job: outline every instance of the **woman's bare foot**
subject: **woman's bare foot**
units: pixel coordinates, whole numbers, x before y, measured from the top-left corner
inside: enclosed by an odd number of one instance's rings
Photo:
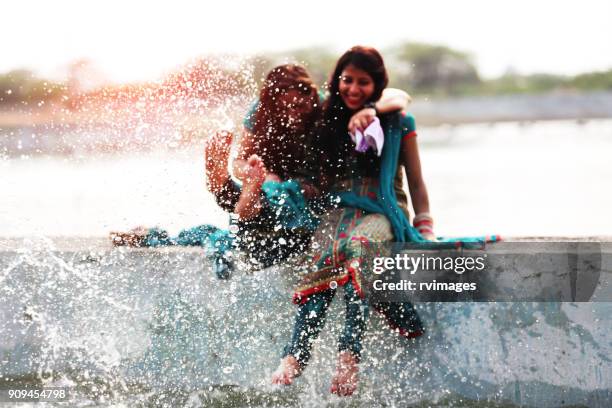
[[[235,207],[234,211],[240,219],[245,220],[251,219],[258,215],[261,209],[261,187],[266,177],[266,170],[260,157],[256,155],[252,155],[247,161],[249,168],[247,171],[247,177],[244,179],[239,200]]]
[[[140,247],[144,245],[144,240],[148,232],[147,228],[140,226],[126,232],[110,232],[110,238],[113,246],[119,246]]]
[[[336,371],[332,379],[332,384],[330,390],[331,392],[340,396],[349,396],[353,394],[357,387],[358,381],[358,361],[355,355],[347,351],[341,351],[338,356]]]
[[[282,359],[280,364],[272,376],[272,383],[282,385],[288,385],[292,384],[293,380],[301,374],[301,368],[296,358],[292,355],[288,355],[288,356]]]
[[[230,177],[228,170],[228,163],[230,150],[232,142],[232,133],[225,131],[220,131],[207,140],[205,148],[205,164],[207,187],[210,192],[214,194],[219,192]]]

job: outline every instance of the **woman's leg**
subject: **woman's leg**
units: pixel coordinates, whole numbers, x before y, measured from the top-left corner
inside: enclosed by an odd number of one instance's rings
[[[292,383],[294,378],[300,374],[307,364],[311,356],[312,345],[324,325],[327,311],[335,293],[335,289],[328,290],[311,295],[305,303],[299,306],[296,318],[291,341],[285,348],[283,352],[283,357],[279,366],[272,377],[272,382],[276,384],[288,385]]]
[[[344,329],[339,340],[339,352],[336,370],[335,374],[332,380],[331,392],[341,395],[351,395],[356,389],[358,381],[358,364],[361,357],[362,341],[366,328],[366,323],[368,316],[368,307],[367,302],[359,296],[351,281],[344,285],[344,295],[346,307],[345,324]]]
[[[351,281],[343,286],[344,290],[345,310],[345,325],[342,333],[339,339],[339,352],[347,351],[353,354],[360,360],[362,346],[361,342],[366,329],[366,323],[368,316],[368,303],[358,295]]]

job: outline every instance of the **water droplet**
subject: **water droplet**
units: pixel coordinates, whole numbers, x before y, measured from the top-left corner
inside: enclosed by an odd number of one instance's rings
[[[223,368],[223,372],[226,374],[229,374],[233,372],[233,368],[232,366],[228,366]]]
[[[331,281],[329,284],[330,288],[332,289],[336,289],[338,285],[336,281]]]
[[[233,224],[229,226],[229,231],[234,234],[238,233],[239,229],[239,227],[237,225]]]

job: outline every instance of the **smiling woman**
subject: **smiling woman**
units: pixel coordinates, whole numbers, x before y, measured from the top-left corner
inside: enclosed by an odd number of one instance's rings
[[[332,380],[331,392],[341,395],[351,395],[357,388],[358,364],[361,358],[362,340],[365,331],[369,305],[364,295],[359,270],[362,243],[388,241],[393,239],[394,228],[385,215],[343,204],[344,208],[330,210],[324,217],[313,239],[319,248],[312,259],[313,269],[303,277],[294,294],[294,302],[299,304],[292,339],[283,352],[283,358],[272,379],[273,383],[289,385],[299,375],[309,362],[313,342],[324,324],[326,312],[339,286],[343,286],[346,309],[345,328],[339,342],[337,368]],[[324,103],[321,156],[327,179],[331,180],[335,192],[355,193],[363,198],[380,199],[393,206],[395,214],[402,213],[400,203],[406,205],[404,196],[398,199],[394,191],[387,197],[381,195],[383,184],[393,190],[393,179],[396,173],[398,157],[387,147],[382,159],[373,152],[357,153],[346,130],[352,115],[369,104],[379,100],[388,82],[387,72],[382,57],[378,51],[371,47],[355,46],[341,56],[332,75],[329,88],[330,97]],[[412,117],[395,111],[382,116],[386,142],[403,140],[402,160],[411,159],[404,163],[410,171],[409,184],[414,208],[417,213],[427,213],[429,209],[427,194],[421,175],[417,146],[414,140],[416,133]],[[404,336],[409,338],[419,336],[424,332],[421,322],[411,303],[386,304],[374,304]],[[419,240],[434,239],[431,230],[428,235],[418,236]],[[395,126],[392,133],[388,125]]]
[[[373,79],[364,71],[357,68],[353,65],[348,65],[341,73],[339,85],[339,91],[348,108],[352,110],[356,110],[365,105],[374,93],[375,89],[375,85]]]

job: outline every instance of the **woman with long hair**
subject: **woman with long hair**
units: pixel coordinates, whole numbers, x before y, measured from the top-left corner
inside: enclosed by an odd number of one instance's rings
[[[234,175],[241,181],[241,185],[234,182],[228,171],[228,165],[233,136],[230,132],[222,131],[213,136],[207,141],[205,151],[206,181],[207,187],[215,197],[218,204],[227,211],[238,215],[235,235],[210,225],[203,225],[181,231],[176,237],[171,237],[164,229],[139,227],[128,232],[112,232],[111,238],[114,245],[125,245],[141,247],[175,245],[212,247],[215,271],[219,277],[228,277],[232,266],[232,248],[242,249],[261,266],[268,266],[304,251],[312,233],[312,222],[307,226],[292,224],[288,226],[279,223],[278,208],[271,208],[262,189],[264,181],[285,182],[281,186],[301,200],[301,210],[307,206],[304,200],[317,196],[320,192],[315,186],[320,173],[320,165],[313,140],[319,129],[318,124],[321,119],[322,98],[305,68],[295,64],[283,64],[271,70],[264,81],[258,100],[253,105],[244,122],[245,132],[238,142],[238,158],[233,162]],[[386,95],[375,107],[381,111],[390,111],[404,108],[409,103],[409,97],[405,92],[397,90],[386,90]],[[366,127],[375,115],[375,109],[369,108],[357,112],[350,120],[349,127],[356,129]]]
[[[218,204],[223,208],[238,215],[239,247],[257,258],[265,267],[292,254],[303,253],[310,238],[312,230],[296,227],[279,227],[277,212],[270,208],[262,191],[264,181],[280,182],[292,180],[298,183],[302,194],[308,200],[320,195],[320,177],[322,170],[319,149],[315,141],[319,135],[322,116],[322,98],[305,68],[295,64],[284,64],[271,70],[263,83],[258,100],[251,108],[244,121],[245,132],[238,142],[238,155],[232,165],[234,174],[242,183],[241,188],[232,181],[227,170],[231,134],[224,132],[218,133],[207,147],[207,180],[209,190],[216,196]],[[408,95],[402,91],[386,90],[387,94],[375,107],[381,111],[396,111],[406,107],[409,101]],[[373,119],[377,110],[366,108],[353,113],[346,125],[346,129],[356,129],[366,127]],[[281,237],[287,245],[278,245]]]
[[[373,48],[357,46],[350,49],[338,60],[330,81],[329,96],[324,105],[321,144],[326,155],[325,173],[334,191],[342,192],[345,208],[329,211],[313,238],[322,248],[314,257],[317,269],[303,277],[294,295],[294,302],[299,305],[292,339],[285,349],[280,365],[273,375],[273,383],[289,385],[308,363],[313,342],[324,324],[326,312],[339,286],[343,287],[346,306],[345,327],[339,339],[337,369],[332,381],[331,391],[340,395],[350,395],[356,390],[358,367],[368,312],[368,305],[361,286],[360,251],[362,243],[402,240],[407,220],[407,197],[397,194],[397,181],[403,177],[402,169],[406,172],[413,209],[417,215],[415,221],[421,231],[411,228],[409,233],[418,234],[418,240],[434,239],[427,192],[421,171],[414,118],[408,114],[396,112],[380,116],[380,126],[384,133],[384,144],[381,156],[372,149],[364,153],[356,151],[354,142],[346,129],[352,115],[380,98],[388,82],[387,73],[381,55]],[[423,334],[423,327],[411,303],[373,305],[384,313],[393,327],[406,337],[415,337]],[[375,213],[358,208],[361,199],[385,203],[389,208]]]

